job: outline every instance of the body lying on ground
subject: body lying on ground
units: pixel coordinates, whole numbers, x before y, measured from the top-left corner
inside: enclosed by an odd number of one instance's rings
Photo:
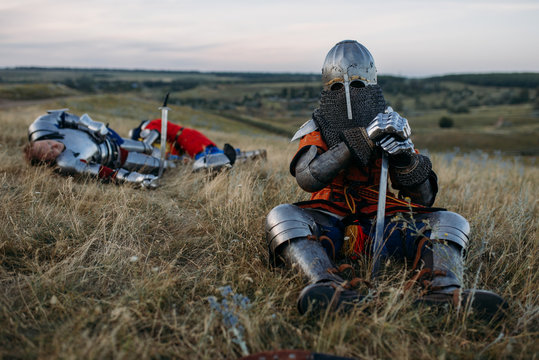
[[[117,183],[130,183],[139,185],[143,187],[155,188],[157,184],[157,174],[160,164],[160,158],[152,156],[153,148],[140,141],[123,138],[103,123],[92,120],[87,114],[80,116],[69,113],[64,109],[48,111],[46,115],[38,117],[29,127],[28,135],[30,143],[24,149],[25,158],[32,164],[44,163],[54,166],[59,173],[66,175],[82,174]],[[165,161],[164,168],[174,167],[173,162]]]
[[[178,125],[167,121],[167,137],[166,141],[167,151],[167,158],[175,160],[180,160],[190,159],[194,160],[193,165],[193,170],[196,171],[204,169],[217,170],[230,167],[237,163],[244,162],[250,160],[266,158],[266,151],[262,149],[247,151],[242,151],[228,144],[224,144],[223,149],[220,148],[205,135],[198,130]],[[130,131],[130,136],[132,139],[139,140],[150,146],[156,146],[156,156],[158,152],[157,146],[160,147],[161,135],[161,119],[155,119],[153,120],[143,121],[138,127]]]

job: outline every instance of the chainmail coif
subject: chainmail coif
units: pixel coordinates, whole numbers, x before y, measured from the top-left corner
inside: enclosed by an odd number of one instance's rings
[[[376,85],[360,88],[350,87],[350,94],[353,119],[349,120],[347,115],[346,96],[344,88],[333,91],[321,91],[320,107],[314,111],[313,118],[318,125],[323,139],[329,147],[331,147],[341,142],[340,133],[344,130],[357,127],[366,127],[375,117],[379,113],[385,112],[386,104],[380,86]]]

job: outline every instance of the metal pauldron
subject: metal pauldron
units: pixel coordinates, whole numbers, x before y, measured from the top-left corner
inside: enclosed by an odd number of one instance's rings
[[[469,241],[470,226],[467,220],[459,214],[448,211],[440,211],[428,214],[424,216],[424,219],[428,220],[428,224],[431,229],[430,239],[435,240],[445,240],[459,245],[462,249],[466,249]]]
[[[293,239],[300,238],[305,238],[310,235],[316,235],[318,230],[318,226],[313,217],[302,209],[294,205],[288,204],[281,204],[271,210],[267,216],[266,221],[266,237],[271,256],[275,256],[279,251],[279,247]]]
[[[47,139],[58,139],[59,137],[58,128],[68,127],[70,126],[74,128],[77,126],[73,125],[78,122],[78,116],[77,116],[64,112],[65,108],[61,110],[51,110],[45,115],[39,116],[30,126],[28,132],[29,141],[35,141]]]

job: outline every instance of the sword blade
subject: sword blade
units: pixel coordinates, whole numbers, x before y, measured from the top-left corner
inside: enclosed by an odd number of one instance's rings
[[[374,280],[379,272],[380,262],[379,258],[382,247],[384,228],[386,197],[388,173],[388,158],[386,153],[382,151],[382,160],[380,178],[380,182],[377,214],[375,232],[375,237],[373,247],[373,260],[372,279]]]
[[[160,108],[162,112],[161,120],[162,122],[161,127],[160,160],[160,164],[159,168],[158,177],[161,178],[163,173],[166,155],[166,146],[168,118],[168,112],[169,108],[165,106]]]

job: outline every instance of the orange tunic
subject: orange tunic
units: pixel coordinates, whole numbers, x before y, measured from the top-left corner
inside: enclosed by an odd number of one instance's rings
[[[374,161],[370,167],[360,167],[351,165],[341,171],[333,180],[330,184],[321,190],[312,193],[310,200],[295,204],[304,208],[317,208],[327,210],[338,215],[343,216],[353,214],[357,214],[369,217],[375,215],[377,210],[378,196],[381,167],[381,158]],[[386,199],[386,216],[396,212],[408,212],[411,208],[418,210],[425,207],[420,205],[414,204],[398,198],[392,193],[388,191]],[[314,131],[301,138],[298,151],[293,160],[293,164],[303,148],[312,145],[318,146],[320,152],[324,152],[328,150],[328,146],[323,140],[319,131]]]

